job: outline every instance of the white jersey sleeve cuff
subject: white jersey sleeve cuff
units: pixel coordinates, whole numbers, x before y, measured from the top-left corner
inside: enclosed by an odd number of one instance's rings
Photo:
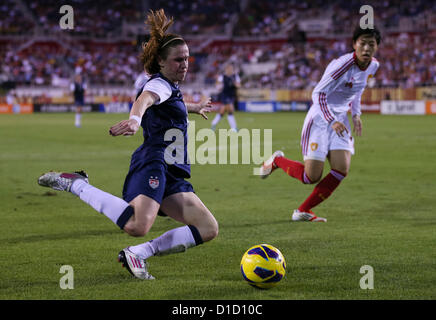
[[[160,104],[167,100],[168,100],[172,93],[172,90],[169,84],[164,80],[159,78],[156,78],[151,80],[146,83],[143,89],[143,91],[149,91],[154,93],[159,96],[159,101],[156,101],[155,104],[156,105]]]

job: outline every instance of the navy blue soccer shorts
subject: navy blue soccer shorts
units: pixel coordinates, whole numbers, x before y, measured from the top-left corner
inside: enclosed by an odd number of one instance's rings
[[[78,106],[83,106],[84,104],[84,98],[77,98],[79,99],[75,99],[75,105]]]
[[[227,96],[223,95],[221,99],[223,104],[227,105],[228,104],[234,104],[235,100],[235,98],[230,96]]]
[[[149,197],[161,204],[163,199],[173,194],[181,192],[195,192],[190,182],[186,181],[183,177],[179,177],[169,171],[167,165],[158,161],[153,161],[134,170],[130,170],[126,177],[123,189],[123,198],[126,202],[130,202],[137,196],[141,194]]]

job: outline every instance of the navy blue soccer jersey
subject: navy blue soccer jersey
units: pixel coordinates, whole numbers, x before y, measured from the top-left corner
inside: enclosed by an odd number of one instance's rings
[[[183,96],[178,86],[163,76],[159,73],[152,76],[149,80],[158,79],[165,81],[171,89],[171,94],[167,100],[160,102],[148,108],[142,118],[141,125],[143,129],[144,142],[132,155],[131,167],[141,166],[152,161],[160,161],[166,163],[170,171],[175,172],[178,176],[190,178],[190,167],[187,150],[188,139],[187,132],[188,125],[187,110],[186,106],[183,100]],[[143,86],[138,92],[136,100],[145,88]]]
[[[231,76],[223,75],[222,82],[223,80],[223,87],[222,92],[221,94],[226,97],[234,98],[236,95],[236,86],[235,84],[237,80],[236,79],[236,75]]]

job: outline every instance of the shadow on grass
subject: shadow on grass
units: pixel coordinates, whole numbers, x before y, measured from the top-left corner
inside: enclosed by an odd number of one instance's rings
[[[5,245],[11,245],[23,243],[30,243],[42,241],[60,240],[75,239],[84,238],[92,236],[96,236],[107,235],[114,234],[112,235],[123,233],[122,231],[114,229],[115,230],[91,230],[76,232],[67,232],[52,234],[43,234],[24,236],[17,237],[6,239],[2,239],[1,242]]]
[[[272,221],[267,222],[259,220],[257,221],[250,221],[249,223],[245,222],[240,222],[240,223],[233,221],[229,221],[229,223],[225,222],[220,222],[220,228],[225,229],[231,229],[238,228],[236,229],[245,228],[262,227],[267,226],[282,225],[291,223],[291,219],[290,218],[288,219],[284,219]]]

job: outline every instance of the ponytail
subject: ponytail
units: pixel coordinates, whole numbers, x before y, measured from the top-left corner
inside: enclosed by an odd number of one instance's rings
[[[151,11],[147,16],[146,24],[149,26],[150,38],[148,42],[142,44],[142,52],[140,56],[141,63],[143,64],[145,70],[150,74],[154,74],[160,72],[160,66],[158,62],[158,58],[164,59],[168,56],[169,48],[182,44],[186,42],[179,36],[175,34],[166,34],[166,32],[173,23],[174,21],[172,17],[168,20],[163,9],[156,11],[149,10]]]

